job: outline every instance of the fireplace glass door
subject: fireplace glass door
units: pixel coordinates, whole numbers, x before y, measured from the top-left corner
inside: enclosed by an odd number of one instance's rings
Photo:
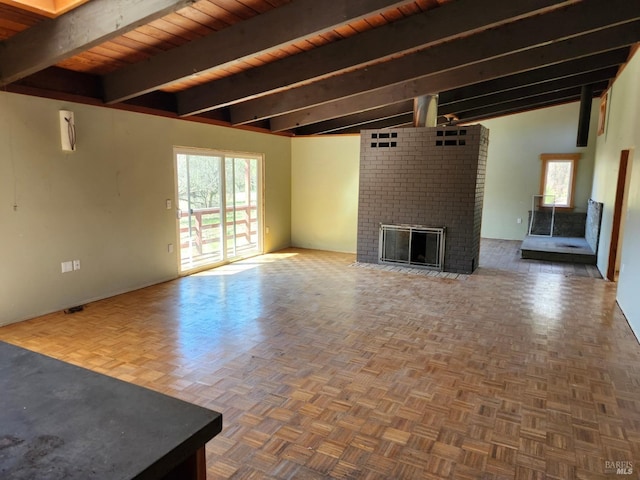
[[[444,228],[432,228],[420,226],[392,225],[381,225],[380,232],[379,259],[380,263],[398,264],[442,270],[444,262]]]

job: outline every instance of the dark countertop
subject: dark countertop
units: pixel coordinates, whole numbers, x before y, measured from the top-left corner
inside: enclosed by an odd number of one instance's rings
[[[222,414],[174,398],[5,343],[0,341],[0,477],[4,480],[110,479],[157,479],[192,455],[209,440],[222,430]]]

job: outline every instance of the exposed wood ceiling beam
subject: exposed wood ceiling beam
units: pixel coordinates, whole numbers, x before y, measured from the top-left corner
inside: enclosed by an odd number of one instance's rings
[[[223,68],[233,63],[275,50],[309,36],[335,28],[352,21],[409,3],[412,0],[332,0],[330,8],[325,4],[316,0],[297,0],[272,10],[155,56],[143,62],[139,62],[120,69],[104,77],[104,98],[107,103],[118,102],[157,89],[174,82],[217,68]]]
[[[452,89],[566,61],[584,56],[591,55],[631,45],[640,40],[640,20],[587,34],[574,38],[495,58],[485,61],[390,85],[378,89],[374,92],[364,92],[314,107],[301,109],[288,114],[277,116],[271,119],[271,127],[273,131],[286,130],[369,109],[410,99],[424,94]]]
[[[464,112],[463,116],[458,123],[463,123],[465,124],[499,116],[512,114],[558,104],[573,102],[579,100],[581,95],[581,87],[573,87],[570,89],[564,89],[539,95],[526,99],[519,99],[511,101]],[[371,129],[391,128],[405,126],[411,126],[413,118],[412,113],[408,113],[398,116],[374,121],[358,126],[350,126],[336,131],[336,133],[358,133],[362,128]],[[599,95],[607,88],[607,82],[601,82],[593,85],[594,97]],[[444,123],[444,117],[438,116],[438,124]]]
[[[503,105],[515,104],[520,106],[529,102],[524,99],[529,99],[535,103],[543,95],[550,94],[544,99],[555,98],[554,94],[561,91],[560,98],[566,98],[568,89],[572,98],[581,85],[594,83],[590,80],[605,82],[609,79],[610,75],[596,75],[592,73],[581,76],[582,81],[575,79],[570,83],[565,79],[558,82],[552,81],[524,87],[517,89],[470,99],[438,107],[438,123],[446,123],[445,114],[456,114],[463,121],[462,116],[472,114],[474,110],[482,110],[503,112],[510,110]],[[411,122],[413,115],[413,101],[405,101],[399,103],[321,122],[296,129],[296,135],[307,135],[352,132],[359,128],[386,128],[381,125],[388,125]],[[377,127],[370,127],[373,123]]]
[[[640,18],[640,2],[630,2],[626,0],[610,0],[605,10],[601,1],[585,0],[585,2],[537,17],[528,18],[490,30],[435,46],[409,55],[282,92],[248,101],[231,107],[232,124],[240,124],[287,113],[384,87],[389,85],[483,61],[487,59],[538,46],[561,39],[579,35],[587,31],[602,29],[621,23]],[[425,93],[438,93],[434,91]]]
[[[541,108],[553,106],[566,103],[576,102],[580,99],[579,90],[575,88],[570,91],[562,91],[539,96],[523,101],[515,101],[505,104],[500,104],[464,113],[466,118],[459,120],[458,124],[467,124],[501,116],[514,114]],[[370,129],[391,128],[398,126],[412,126],[412,114],[408,113],[391,119],[385,119],[360,126],[350,126],[343,129],[337,130],[333,133],[359,133],[362,128]],[[602,83],[595,86],[594,93],[594,98],[602,94],[606,88]],[[439,116],[438,124],[446,123]]]
[[[462,102],[470,100],[483,101],[491,101],[491,96],[502,93],[521,89],[528,86],[545,84],[549,86],[557,80],[568,82],[570,77],[573,85],[580,85],[585,81],[589,84],[591,77],[584,80],[583,76],[596,72],[601,75],[609,73],[608,78],[613,78],[619,65],[623,64],[628,57],[629,49],[624,48],[589,56],[559,64],[533,70],[525,72],[442,92],[439,95],[439,115],[455,111],[456,102]],[[296,129],[296,135],[309,135],[349,131],[373,121],[406,114],[412,115],[413,107],[413,99],[316,123]],[[512,96],[518,96],[516,91]]]
[[[520,0],[516,2],[505,2],[501,0],[458,0],[436,8],[348,38],[258,67],[242,73],[207,83],[178,93],[178,106],[180,115],[187,115],[236,103],[242,100],[254,98],[311,80],[316,80],[402,53],[407,53],[454,38],[459,35],[472,33],[516,19],[551,10],[571,3],[563,0]]]
[[[617,71],[617,67],[609,67],[609,68],[583,74],[570,76],[559,79],[551,79],[547,81],[503,91],[488,95],[478,96],[464,100],[453,102],[439,106],[439,110],[444,114],[454,114],[487,106],[490,106],[524,98],[536,96],[555,91],[588,85],[600,82],[606,82],[611,78],[615,77]]]
[[[466,112],[462,112],[462,116],[459,123],[468,123],[499,116],[511,114],[557,104],[578,101],[581,96],[582,87],[573,87],[575,88],[548,93],[526,99],[522,99],[477,109]],[[599,96],[608,86],[608,82],[603,82],[593,86],[594,88],[593,92],[594,96]]]
[[[374,129],[395,128],[408,127],[413,126],[413,118],[412,114],[404,114],[404,115],[373,121],[356,128],[353,127],[339,131],[340,134],[349,133],[359,133],[363,129]]]
[[[592,106],[592,102],[594,89],[594,85],[586,85],[582,86],[580,103],[576,147],[586,147],[588,144],[590,121]]]
[[[406,114],[413,111],[413,99],[399,103],[385,106],[349,115],[343,117],[335,118],[296,129],[296,135],[311,135],[334,132],[342,130],[346,128],[358,126],[381,119],[386,119]]]
[[[16,91],[22,87],[26,87],[41,91],[42,96],[49,94],[53,96],[57,94],[70,95],[99,100],[101,93],[100,77],[93,75],[69,70],[57,67],[50,67],[33,74],[5,87],[9,91]]]
[[[489,81],[441,92],[439,96],[439,105],[444,105],[453,102],[495,93],[537,83],[598,70],[610,67],[618,67],[627,61],[629,54],[629,46],[618,49],[587,56],[557,64],[495,79]]]
[[[108,0],[92,0],[55,19],[48,19],[35,26],[15,35],[0,43],[0,86],[6,85],[57,63],[76,54],[122,34],[142,24],[150,22],[192,3],[195,0],[149,0],[134,2],[128,2]]]

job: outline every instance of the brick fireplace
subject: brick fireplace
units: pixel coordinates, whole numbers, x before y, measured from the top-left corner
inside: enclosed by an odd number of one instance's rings
[[[380,225],[419,226],[430,228],[445,228],[444,272],[472,273],[478,266],[483,198],[488,140],[488,129],[480,125],[461,127],[420,127],[361,131],[360,179],[357,246],[357,261],[367,263],[380,263]]]

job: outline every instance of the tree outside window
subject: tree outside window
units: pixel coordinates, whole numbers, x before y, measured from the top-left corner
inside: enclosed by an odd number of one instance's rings
[[[549,207],[554,206],[557,208],[573,208],[574,204],[574,192],[577,162],[581,156],[578,152],[574,154],[541,154],[542,165],[541,188],[542,202],[542,206]]]

